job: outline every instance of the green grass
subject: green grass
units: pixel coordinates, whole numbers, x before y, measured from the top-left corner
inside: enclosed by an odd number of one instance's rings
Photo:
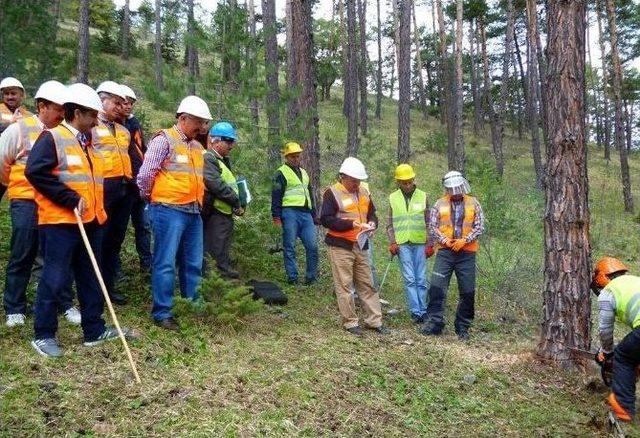
[[[150,290],[144,278],[135,271],[136,257],[130,235],[123,256],[129,280],[124,287],[132,303],[117,309],[122,325],[138,328],[144,336],[132,347],[143,383],[135,386],[119,343],[92,348],[81,347],[81,331],[61,321],[59,338],[66,354],[61,360],[47,360],[36,355],[30,346],[32,318],[22,330],[10,330],[0,324],[0,434],[4,436],[102,435],[157,436],[178,435],[205,436],[602,436],[606,390],[595,383],[600,378],[593,369],[585,374],[559,370],[534,358],[540,315],[543,253],[541,220],[544,204],[542,194],[536,191],[528,143],[509,134],[506,138],[506,172],[501,184],[493,179],[491,150],[486,138],[466,134],[471,186],[483,205],[489,222],[478,257],[477,315],[470,344],[459,343],[449,327],[441,339],[421,337],[405,313],[386,319],[394,334],[382,338],[370,333],[357,340],[340,329],[329,267],[322,245],[320,282],[312,287],[287,288],[291,304],[280,310],[265,309],[247,319],[239,329],[221,327],[202,317],[183,317],[183,333],[169,333],[154,326],[149,318]],[[256,200],[238,222],[234,253],[245,277],[284,281],[281,255],[269,255],[267,249],[277,237],[269,216],[269,173],[264,149],[247,141],[234,154],[236,170],[251,178]],[[593,258],[606,254],[622,257],[636,271],[640,252],[637,219],[623,212],[617,161],[605,164],[600,151],[590,150],[589,157]],[[371,186],[383,228],[388,214],[386,196],[393,188],[397,112],[393,102],[385,99],[382,120],[370,119],[370,134],[362,140],[360,156],[371,174]],[[436,120],[423,121],[415,110],[411,130],[413,158],[419,185],[427,191],[431,203],[440,195],[439,179],[446,170],[445,139]],[[331,184],[345,151],[346,127],[339,98],[320,104],[323,184]],[[405,309],[401,278],[395,263],[381,293],[396,307]],[[0,269],[6,264],[10,232],[6,200],[0,207]],[[141,100],[153,130],[172,116]],[[389,263],[382,231],[376,238],[376,262],[380,274]],[[634,195],[638,203],[640,161],[635,153],[631,158]],[[449,322],[455,310],[457,290],[454,282],[447,307]]]

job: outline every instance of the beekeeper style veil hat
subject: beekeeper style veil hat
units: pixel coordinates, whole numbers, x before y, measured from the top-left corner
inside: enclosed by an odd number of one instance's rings
[[[443,177],[442,182],[444,188],[446,193],[450,195],[464,195],[470,193],[470,187],[468,182],[459,171],[450,171]]]

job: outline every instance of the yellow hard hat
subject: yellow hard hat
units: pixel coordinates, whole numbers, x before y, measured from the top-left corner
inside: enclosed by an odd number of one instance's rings
[[[395,179],[398,180],[409,180],[415,178],[416,175],[412,167],[408,164],[401,164],[396,167],[395,172]]]
[[[289,142],[285,144],[283,151],[284,156],[294,153],[298,153],[303,151],[302,147],[298,143],[294,142]]]

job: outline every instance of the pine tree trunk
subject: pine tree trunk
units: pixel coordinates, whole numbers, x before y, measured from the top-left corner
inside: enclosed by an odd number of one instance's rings
[[[357,156],[359,144],[358,133],[357,129],[358,125],[358,109],[357,105],[358,87],[356,33],[356,0],[346,0],[347,26],[347,40],[348,38],[347,51],[348,61],[345,67],[348,79],[348,85],[346,90],[347,98],[347,141],[346,156]]]
[[[516,98],[514,104],[516,107],[515,113],[517,114],[517,131],[519,140],[523,140],[525,122],[523,108],[526,108],[526,101],[527,87],[523,86],[516,86],[520,74],[521,79],[524,75],[523,68],[519,51],[519,47],[517,43],[517,36],[515,33],[515,25],[514,27],[514,54],[512,59],[513,69],[512,78],[510,82],[516,90]]]
[[[543,319],[538,354],[545,358],[557,361],[566,366],[572,365],[571,348],[590,349],[590,262],[588,184],[584,130],[585,49],[586,1],[547,0],[548,58],[548,95],[547,118],[552,136],[547,152],[546,181],[546,204],[544,217],[545,251],[543,305]]]
[[[609,101],[607,89],[609,83],[608,70],[603,64],[602,75],[602,87],[603,109],[604,141],[604,156],[605,160],[610,160],[611,156],[611,140],[610,136],[611,130],[609,112]],[[606,59],[605,40],[602,23],[603,17],[602,0],[596,0],[596,14],[598,23],[599,35],[599,43],[601,59]]]
[[[352,87],[348,73],[349,53],[347,29],[347,25],[345,15],[345,9],[344,2],[347,0],[338,0],[338,9],[340,20],[340,36],[342,51],[342,62],[343,96],[343,113],[345,117],[348,117],[348,107],[350,104],[350,90]]]
[[[257,86],[257,75],[255,46],[256,42],[256,22],[254,0],[247,0],[249,32],[251,38],[251,42],[247,48],[247,55],[249,59],[249,67],[251,74],[250,82],[253,87]],[[259,105],[258,100],[254,95],[254,91],[252,88],[251,92],[252,96],[250,102],[251,117],[253,126],[254,137],[259,135]]]
[[[275,0],[262,0],[263,29],[265,49],[265,63],[266,79],[268,86],[268,92],[266,98],[266,108],[268,124],[269,161],[274,164],[279,162],[280,154],[280,94],[278,78],[279,74],[278,50],[276,20]]]
[[[381,118],[381,111],[382,89],[382,46],[381,25],[381,21],[380,0],[376,0],[377,16],[377,42],[378,56],[376,78],[376,101],[375,116],[379,121]]]
[[[358,67],[358,73],[360,97],[360,110],[359,115],[360,129],[362,136],[367,134],[368,86],[367,81],[368,54],[366,45],[367,41],[366,26],[366,6],[367,0],[358,0],[357,2],[359,22],[359,45],[360,49]]]
[[[410,156],[410,111],[411,89],[411,36],[410,32],[411,14],[411,0],[398,0],[399,24],[403,24],[398,27],[398,71],[399,89],[398,112],[398,142],[397,157],[398,163],[407,163]]]
[[[475,51],[475,36],[476,34],[473,21],[471,21],[470,24],[469,35],[471,79],[471,87],[474,111],[474,116],[473,131],[476,136],[480,133],[482,123],[480,118],[481,116],[481,102],[479,98],[478,87],[477,62]]]
[[[297,36],[292,42],[295,58],[298,64],[296,70],[296,83],[300,85],[301,91],[298,100],[300,115],[303,119],[300,137],[304,142],[305,146],[302,157],[303,165],[309,174],[314,198],[314,203],[319,209],[320,171],[320,156],[319,137],[315,72],[313,62],[314,50],[313,45],[312,14],[313,0],[296,0],[291,2],[291,13],[292,33]]]
[[[622,82],[622,73],[621,64],[619,56],[614,0],[606,0],[606,4],[610,41],[612,63],[613,75],[613,90],[615,111],[614,112],[614,122],[615,146],[619,150],[621,169],[623,195],[625,211],[630,212],[634,210],[629,169],[627,148],[625,146],[623,119],[623,113],[621,92]]]
[[[463,25],[463,0],[457,0],[456,5],[456,32],[455,55],[455,81],[454,106],[452,110],[453,139],[454,143],[453,151],[450,151],[449,162],[449,170],[457,170],[464,174],[465,170],[465,163],[466,159],[463,132],[463,96],[462,92],[463,84],[462,55]]]
[[[125,0],[123,8],[122,35],[122,57],[124,60],[128,60],[129,56],[130,26],[130,0]]]
[[[423,118],[426,120],[427,116],[427,108],[424,82],[422,74],[423,65],[421,57],[421,53],[420,36],[418,26],[417,26],[415,1],[412,1],[412,16],[414,31],[414,43],[416,52],[415,63],[415,74],[417,79],[418,91],[418,99]]]
[[[626,98],[624,102],[625,114],[625,122],[626,144],[627,152],[630,152],[632,147],[632,137],[633,127],[632,123],[633,119],[633,101],[630,106]]]
[[[297,80],[297,73],[298,61],[296,58],[296,53],[294,47],[295,41],[292,18],[294,4],[298,0],[286,0],[285,8],[286,14],[285,20],[286,24],[286,41],[285,45],[287,54],[286,59],[286,80],[287,90],[294,93],[300,93],[299,86]],[[296,131],[297,122],[299,111],[298,102],[297,98],[288,99],[287,106],[287,111],[286,124],[288,133],[292,133]]]
[[[440,98],[440,121],[442,125],[446,125],[449,103],[446,98],[449,88],[449,82],[447,72],[447,47],[445,26],[441,0],[435,0],[436,8],[438,19],[439,37],[440,47],[439,68]]]
[[[155,52],[155,74],[156,86],[160,91],[164,90],[163,76],[162,67],[162,56],[161,41],[162,37],[161,32],[161,0],[155,0],[155,42],[154,46]]]
[[[189,94],[194,95],[196,94],[196,54],[195,56],[196,48],[194,43],[195,35],[194,4],[194,0],[187,0],[187,34],[188,36],[186,45],[187,57],[187,64],[189,76]]]
[[[528,82],[527,105],[527,116],[531,133],[532,147],[532,153],[534,164],[534,168],[536,175],[536,187],[541,189],[543,182],[543,169],[540,146],[538,111],[538,106],[537,97],[535,89],[539,81],[537,73],[537,49],[534,36],[533,23],[536,18],[535,12],[536,4],[536,0],[526,0],[527,16],[527,37],[528,51],[527,60]]]
[[[80,7],[78,29],[78,45],[77,68],[77,82],[88,84],[89,68],[89,0],[80,0]]]
[[[538,70],[539,80],[536,87],[537,98],[541,105],[540,118],[542,122],[542,127],[544,144],[548,145],[550,140],[549,135],[549,131],[547,117],[548,112],[547,109],[548,92],[547,87],[547,62],[545,58],[541,43],[541,39],[538,25],[537,14],[537,8],[536,11],[536,19],[533,23],[536,36],[536,43],[538,58],[537,60],[538,64]]]

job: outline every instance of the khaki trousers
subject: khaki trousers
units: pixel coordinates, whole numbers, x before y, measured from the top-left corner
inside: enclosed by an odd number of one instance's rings
[[[338,307],[342,318],[342,323],[345,330],[359,325],[354,302],[350,292],[352,285],[354,285],[365,314],[364,322],[367,327],[374,328],[382,326],[381,304],[372,282],[371,269],[368,263],[367,252],[355,248],[350,250],[334,246],[328,246],[328,252],[331,265]]]

